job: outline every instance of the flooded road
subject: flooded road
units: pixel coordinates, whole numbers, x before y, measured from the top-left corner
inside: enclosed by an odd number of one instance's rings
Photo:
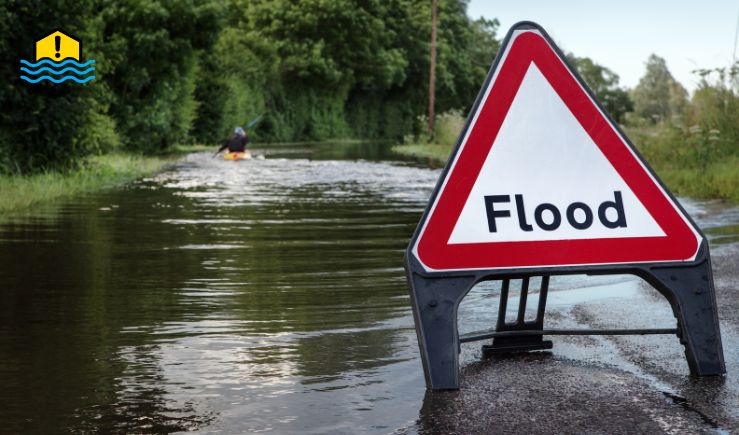
[[[728,377],[692,380],[676,337],[554,337],[554,351],[481,362],[478,343],[463,346],[463,389],[456,393],[426,394],[402,265],[403,252],[440,172],[400,162],[379,144],[264,149],[265,159],[232,163],[195,153],[164,172],[121,189],[93,194],[2,220],[0,230],[0,432],[166,432],[190,430],[230,433],[385,433],[511,430],[545,431],[561,420],[561,430],[619,432],[597,424],[605,411],[617,427],[668,432],[676,428],[712,432],[739,430],[738,280],[739,210],[713,202],[684,201],[684,205],[712,239]],[[546,327],[675,327],[667,301],[629,276],[575,277],[552,278]],[[494,324],[500,289],[492,282],[478,285],[463,302],[460,311],[460,333],[488,329]]]

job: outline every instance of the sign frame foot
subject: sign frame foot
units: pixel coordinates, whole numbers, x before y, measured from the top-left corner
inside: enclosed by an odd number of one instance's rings
[[[678,336],[685,349],[685,354],[691,374],[697,376],[705,376],[720,375],[726,373],[712,270],[705,240],[700,248],[699,261],[691,265],[657,266],[649,268],[649,273],[641,276],[663,295],[670,303],[678,323]]]
[[[459,303],[478,281],[475,276],[468,276],[444,278],[427,278],[409,270],[410,293],[420,352],[427,386],[434,390],[451,390],[459,388],[459,360],[460,346],[457,319]]]

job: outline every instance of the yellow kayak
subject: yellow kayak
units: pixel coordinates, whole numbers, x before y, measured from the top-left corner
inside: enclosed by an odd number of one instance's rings
[[[249,151],[246,151],[242,152],[229,152],[224,154],[223,157],[226,160],[233,160],[231,161],[240,160],[251,159],[252,157],[250,152]]]

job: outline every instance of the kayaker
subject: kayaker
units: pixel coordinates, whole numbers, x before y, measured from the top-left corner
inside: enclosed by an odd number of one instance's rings
[[[229,152],[244,152],[247,146],[250,142],[250,140],[246,133],[244,129],[240,127],[236,127],[234,131],[234,135],[218,150],[216,154],[222,151],[227,148]]]

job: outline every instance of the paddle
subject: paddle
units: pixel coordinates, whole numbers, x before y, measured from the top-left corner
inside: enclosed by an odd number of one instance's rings
[[[262,119],[263,115],[264,114],[259,114],[253,119],[249,122],[248,122],[244,128],[246,131],[254,126]]]

